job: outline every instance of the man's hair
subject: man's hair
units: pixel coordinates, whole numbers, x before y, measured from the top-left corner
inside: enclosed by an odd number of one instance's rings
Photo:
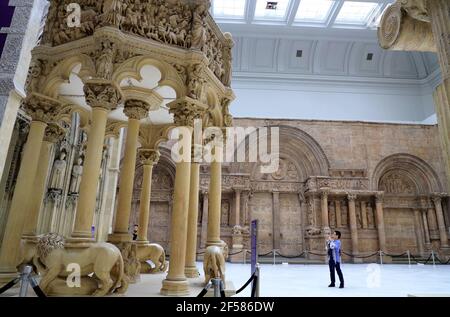
[[[341,237],[341,232],[336,230],[335,233],[338,237],[339,240]]]
[[[134,224],[134,226],[140,226],[138,224]]]

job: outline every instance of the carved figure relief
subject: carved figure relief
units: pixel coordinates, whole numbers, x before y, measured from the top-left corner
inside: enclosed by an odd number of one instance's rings
[[[51,175],[49,188],[51,189],[62,190],[64,185],[64,180],[65,172],[67,164],[66,159],[66,152],[62,151],[60,154],[58,159],[54,162]]]
[[[407,178],[399,172],[390,172],[381,177],[379,188],[381,190],[391,194],[414,194],[415,190],[415,186],[411,180]]]
[[[77,160],[76,164],[74,164],[72,170],[70,183],[69,190],[70,193],[78,193],[79,191],[83,169],[83,158],[79,157]]]
[[[230,205],[228,201],[222,202],[221,211],[221,225],[224,226],[228,226],[229,224],[230,209]]]

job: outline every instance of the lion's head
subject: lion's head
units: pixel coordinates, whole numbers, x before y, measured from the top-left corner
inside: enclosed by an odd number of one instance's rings
[[[50,233],[43,235],[39,240],[37,246],[37,254],[40,259],[45,260],[45,259],[53,250],[58,249],[63,249],[65,244],[65,241],[63,236],[59,235],[56,233]]]

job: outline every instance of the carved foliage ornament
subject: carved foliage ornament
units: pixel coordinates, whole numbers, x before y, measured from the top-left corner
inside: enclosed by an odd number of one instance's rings
[[[132,99],[125,102],[124,113],[128,118],[133,119],[139,120],[143,119],[147,117],[149,112],[150,106],[147,102],[139,100]]]
[[[45,130],[44,141],[55,143],[63,139],[66,133],[66,130],[59,125],[55,123],[49,123],[46,128]]]
[[[47,123],[53,121],[57,114],[58,108],[60,107],[60,103],[56,100],[42,95],[37,94],[33,94],[25,100],[24,105],[25,111],[31,116],[34,121],[39,121]]]
[[[154,165],[158,162],[160,157],[160,153],[159,152],[155,150],[145,149],[139,149],[138,153],[140,161],[141,161],[143,165]]]
[[[84,92],[86,97],[86,101],[90,106],[94,108],[96,107],[103,108],[110,111],[117,108],[118,104],[122,102],[122,96],[120,91],[116,86],[109,82],[94,81],[92,82],[85,83],[84,88]]]
[[[170,105],[170,110],[168,111],[174,115],[174,121],[177,125],[181,126],[185,126],[194,127],[194,120],[198,119],[202,119],[205,113],[205,109],[193,101],[185,99],[179,102],[176,101]]]

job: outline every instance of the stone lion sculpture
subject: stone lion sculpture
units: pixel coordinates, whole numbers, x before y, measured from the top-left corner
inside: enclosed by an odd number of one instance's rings
[[[69,264],[77,263],[81,269],[80,276],[85,277],[94,272],[95,279],[99,281],[97,289],[93,293],[94,296],[103,296],[110,292],[116,291],[122,293],[126,291],[128,287],[128,282],[124,273],[124,263],[119,249],[115,246],[109,243],[94,243],[90,246],[85,248],[80,248],[66,249],[64,238],[58,234],[52,233],[41,236],[38,242],[36,256],[45,269],[45,273],[39,284],[44,293],[49,289],[50,284],[59,277],[65,278],[72,272],[66,270]]]
[[[141,273],[149,273],[166,272],[168,266],[166,260],[165,252],[162,246],[155,243],[151,243],[137,247],[137,256],[141,264]],[[152,269],[147,262],[148,260],[152,261],[156,265]]]
[[[217,246],[215,245],[207,247],[205,251],[203,265],[205,277],[205,285],[213,278],[219,278],[223,281],[224,289],[225,287],[225,261],[228,256],[228,247],[226,243],[222,241],[222,246]]]

